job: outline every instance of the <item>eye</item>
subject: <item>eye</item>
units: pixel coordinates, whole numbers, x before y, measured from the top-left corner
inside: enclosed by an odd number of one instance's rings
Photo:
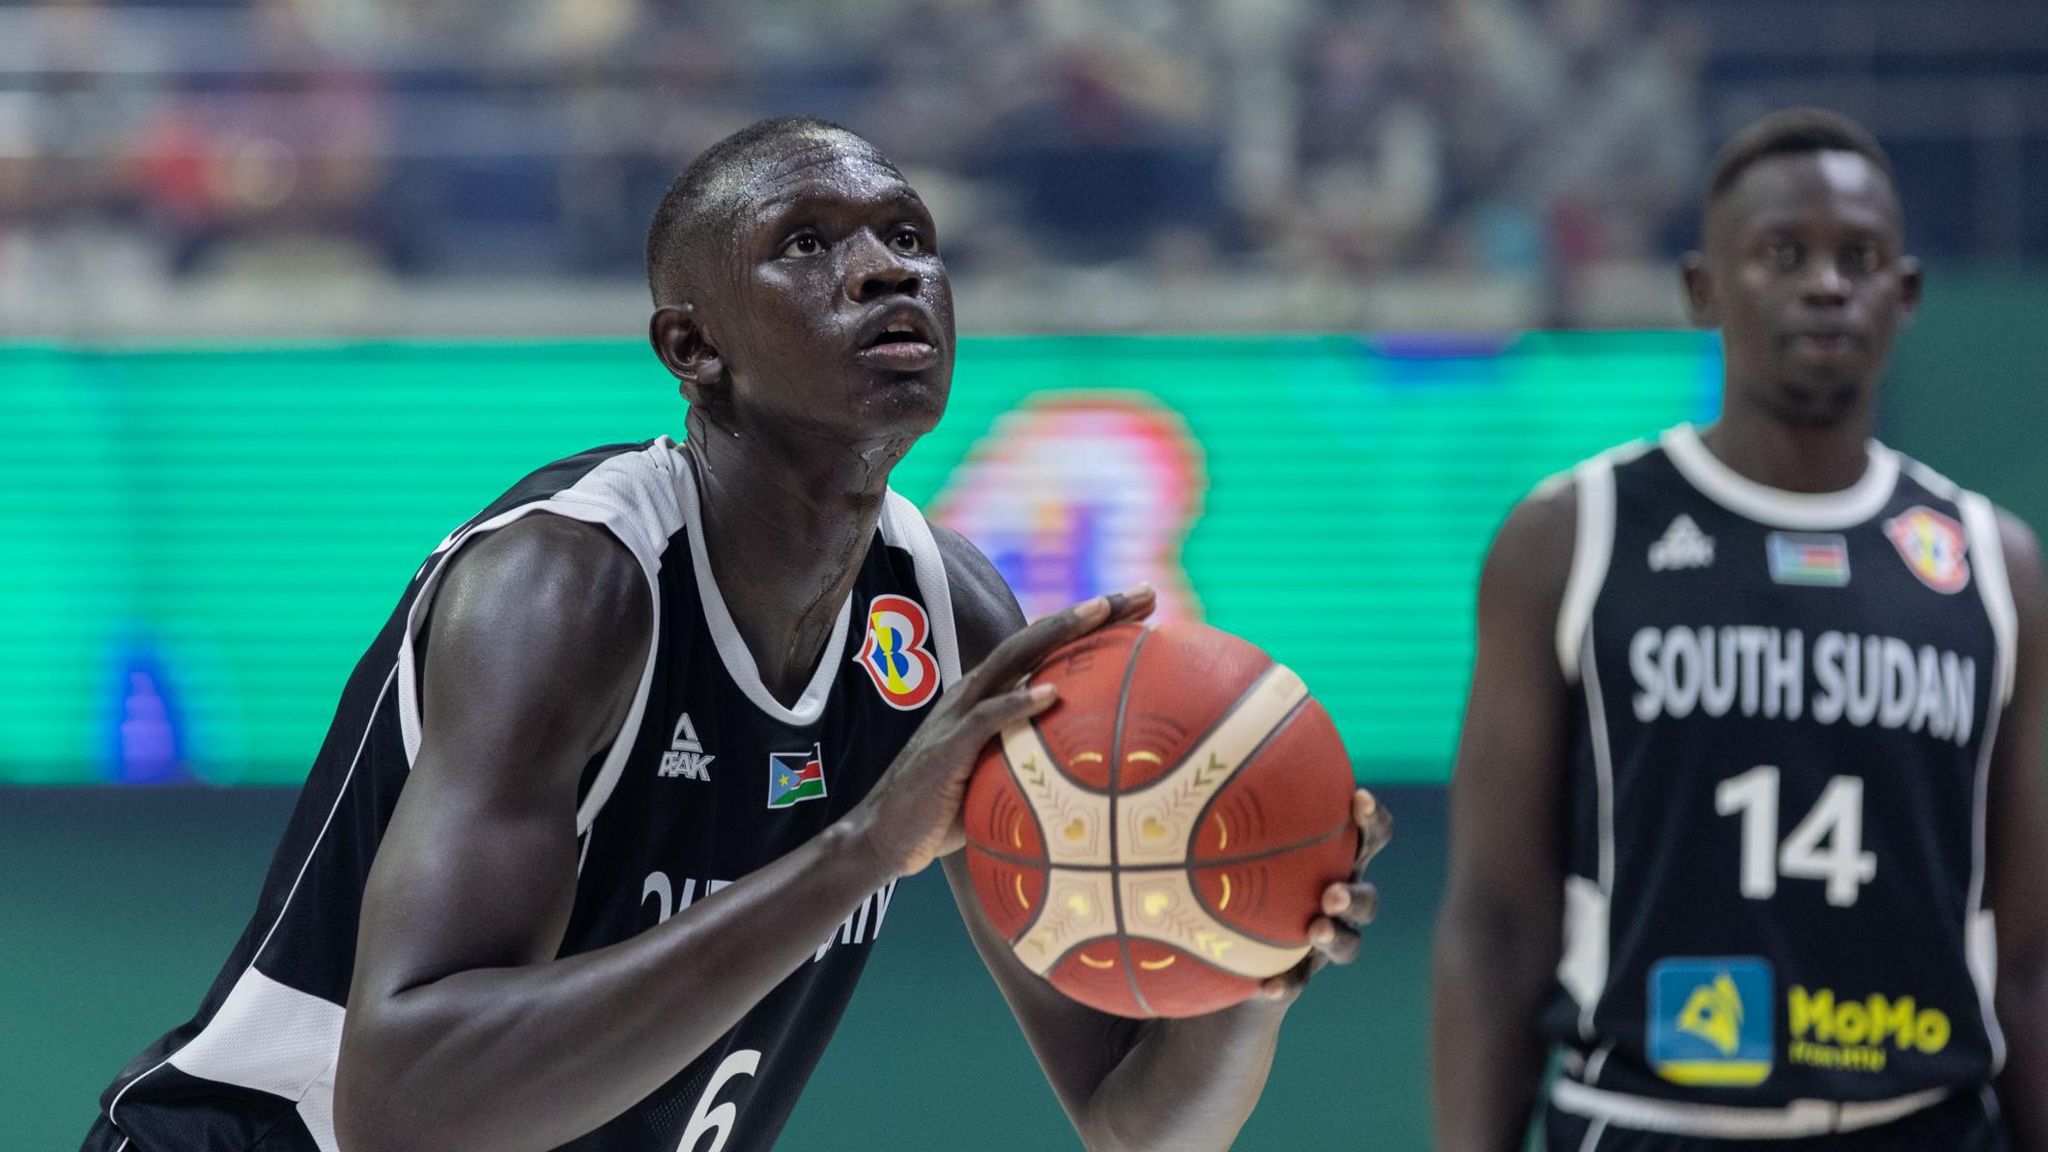
[[[1858,241],[1846,245],[1841,255],[1841,262],[1844,269],[1851,273],[1867,275],[1878,271],[1882,263],[1882,254],[1876,245],[1866,242]]]
[[[819,255],[826,249],[823,243],[814,233],[804,232],[790,239],[783,249],[781,255],[787,258],[798,258]]]
[[[923,236],[915,227],[905,226],[890,234],[889,241],[890,247],[899,253],[916,254],[926,251]]]
[[[1766,258],[1774,270],[1781,272],[1789,272],[1797,269],[1803,259],[1803,248],[1795,242],[1786,240],[1770,242],[1765,251]]]

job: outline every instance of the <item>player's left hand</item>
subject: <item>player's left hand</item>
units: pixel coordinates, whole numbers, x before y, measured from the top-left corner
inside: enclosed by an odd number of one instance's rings
[[[1355,790],[1352,800],[1352,816],[1360,831],[1359,848],[1350,881],[1330,884],[1322,893],[1321,914],[1309,926],[1310,954],[1295,968],[1264,981],[1259,999],[1269,1002],[1290,1002],[1301,990],[1310,976],[1327,964],[1348,964],[1358,957],[1362,946],[1361,928],[1372,921],[1377,911],[1377,889],[1363,878],[1370,860],[1391,840],[1393,822],[1390,812],[1365,788]]]

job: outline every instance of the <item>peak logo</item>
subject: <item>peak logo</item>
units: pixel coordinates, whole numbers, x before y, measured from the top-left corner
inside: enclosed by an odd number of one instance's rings
[[[659,777],[690,779],[709,782],[708,769],[715,757],[705,753],[689,715],[686,711],[678,719],[673,732],[671,746],[662,756],[658,771]]]

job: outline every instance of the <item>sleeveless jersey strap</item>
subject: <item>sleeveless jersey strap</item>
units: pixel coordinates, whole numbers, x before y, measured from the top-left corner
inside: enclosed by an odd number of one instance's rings
[[[1605,453],[1584,461],[1572,471],[1578,509],[1573,561],[1558,617],[1555,642],[1560,667],[1567,683],[1578,683],[1580,657],[1593,610],[1606,577],[1612,552],[1615,518],[1615,483],[1612,457]]]
[[[949,583],[944,561],[928,523],[914,504],[891,489],[887,494],[880,526],[885,542],[905,549],[911,554],[916,581],[930,620],[934,650],[940,669],[942,687],[950,688],[962,675]]]
[[[1989,500],[1975,492],[1961,492],[1957,500],[1966,534],[1972,571],[1997,641],[1997,681],[2000,704],[2010,703],[2014,689],[2017,647],[2017,612],[2010,586],[1996,512]]]
[[[474,539],[530,515],[547,513],[606,527],[634,556],[646,577],[653,613],[655,641],[649,648],[628,713],[591,786],[579,804],[576,825],[579,836],[588,829],[618,781],[646,708],[659,648],[661,600],[658,579],[665,542],[684,522],[676,487],[688,477],[679,478],[675,444],[663,436],[647,449],[615,456],[567,488],[548,497],[517,506],[458,531],[439,545],[408,613],[396,671],[401,734],[408,766],[416,759],[423,738],[418,677],[416,642],[435,594],[457,551]]]

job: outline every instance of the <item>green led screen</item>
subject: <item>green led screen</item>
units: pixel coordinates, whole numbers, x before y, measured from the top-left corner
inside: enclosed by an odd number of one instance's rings
[[[43,783],[200,779],[221,783],[296,783],[318,746],[341,684],[423,558],[443,536],[530,469],[596,444],[682,434],[682,403],[648,352],[635,343],[534,345],[385,344],[313,348],[91,352],[52,348],[0,348],[0,536],[0,782]],[[1608,445],[1713,413],[1719,382],[1712,337],[1666,333],[1535,335],[1492,343],[1422,338],[982,338],[963,341],[948,416],[895,473],[895,487],[989,551],[1032,613],[1142,577],[1161,585],[1165,612],[1205,620],[1256,641],[1300,673],[1333,714],[1365,780],[1440,781],[1447,771],[1470,653],[1473,583],[1487,538],[1514,500],[1542,477]]]

